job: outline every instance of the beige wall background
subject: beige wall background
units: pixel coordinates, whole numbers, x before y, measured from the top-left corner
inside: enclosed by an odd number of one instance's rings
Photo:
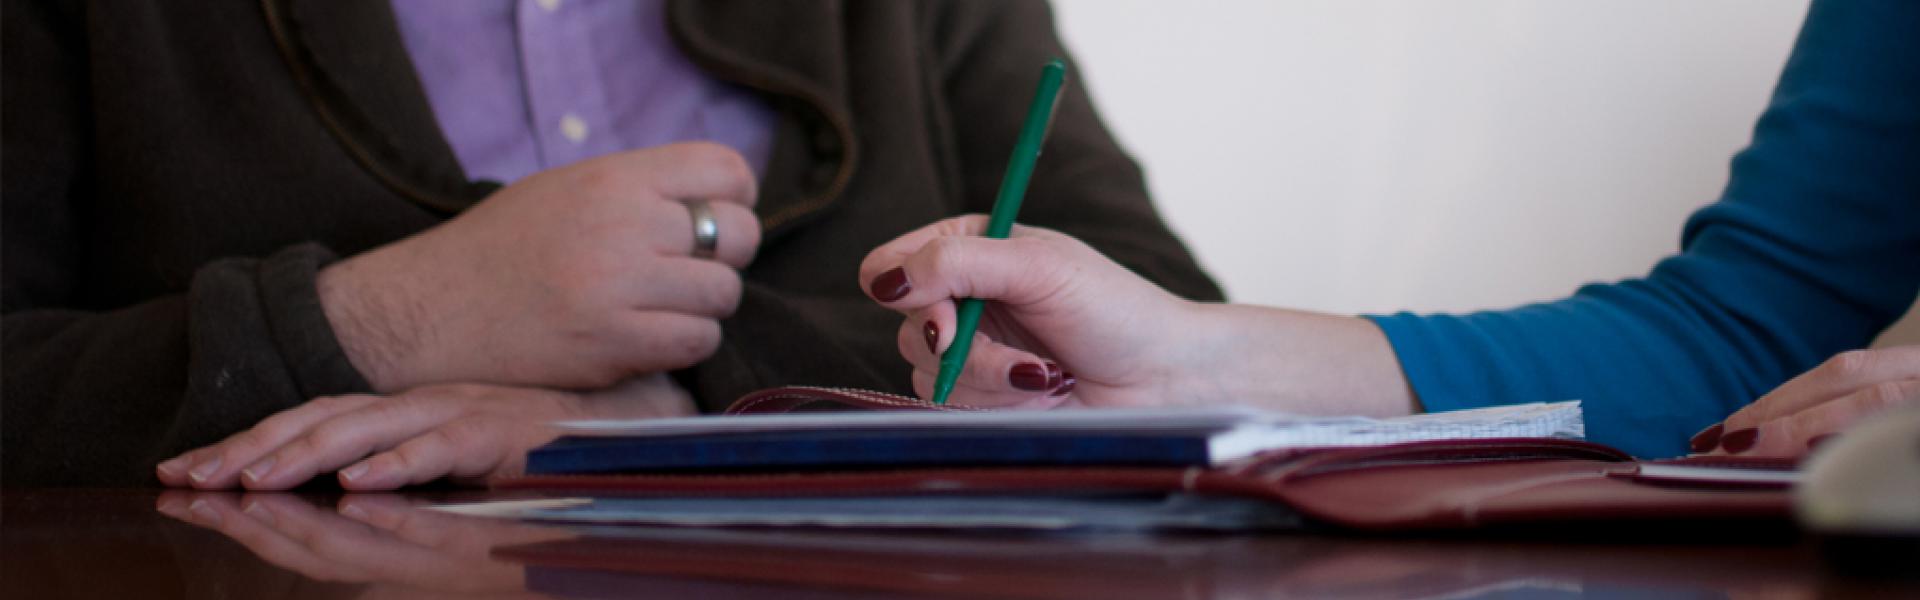
[[[1638,276],[1676,248],[1686,215],[1715,199],[1726,180],[1729,157],[1747,142],[1805,14],[1808,0],[1617,0],[1608,2],[1355,0],[1054,0],[1060,30],[1082,65],[1073,82],[1093,91],[1112,130],[1143,164],[1163,212],[1237,301],[1347,313],[1400,310],[1455,311],[1501,307],[1564,296],[1583,283]],[[1887,339],[1920,342],[1920,319],[1909,318]]]

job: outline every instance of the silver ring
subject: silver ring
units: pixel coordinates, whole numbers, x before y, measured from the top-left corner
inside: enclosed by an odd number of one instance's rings
[[[697,199],[684,200],[684,204],[692,220],[693,234],[693,244],[691,256],[695,258],[711,259],[717,256],[718,240],[718,225],[708,201]]]

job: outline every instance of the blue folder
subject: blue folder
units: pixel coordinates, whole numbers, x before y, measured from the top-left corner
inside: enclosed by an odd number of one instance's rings
[[[696,435],[624,437],[564,437],[528,453],[527,473],[534,475],[695,471],[752,471],[959,466],[1208,466],[1208,432],[1037,432],[1032,431],[907,429],[855,431],[779,431]]]

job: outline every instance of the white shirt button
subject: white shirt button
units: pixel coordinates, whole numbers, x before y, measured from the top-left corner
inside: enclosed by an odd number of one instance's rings
[[[587,137],[589,132],[586,122],[576,115],[569,113],[562,116],[560,122],[560,129],[563,136],[569,141],[577,144],[583,142]]]
[[[544,10],[550,13],[558,10],[563,0],[536,0],[537,5]]]

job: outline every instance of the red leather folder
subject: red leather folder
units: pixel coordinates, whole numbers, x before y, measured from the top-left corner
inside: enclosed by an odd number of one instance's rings
[[[1379,446],[1288,450],[1261,454],[1231,464],[1209,468],[1098,467],[924,468],[819,472],[577,475],[547,475],[497,479],[493,487],[580,495],[762,497],[873,496],[987,494],[1185,493],[1262,499],[1283,504],[1314,521],[1344,529],[1376,531],[1447,530],[1551,524],[1615,524],[1717,526],[1753,522],[1782,526],[1790,523],[1790,500],[1787,485],[1705,478],[1643,476],[1646,465],[1710,466],[1719,469],[1792,469],[1788,461],[1722,458],[1643,462],[1605,446],[1581,441],[1541,438],[1427,441]],[[779,412],[834,406],[881,410],[947,410],[915,399],[874,392],[780,387],[745,396],[728,409],[729,414]]]

